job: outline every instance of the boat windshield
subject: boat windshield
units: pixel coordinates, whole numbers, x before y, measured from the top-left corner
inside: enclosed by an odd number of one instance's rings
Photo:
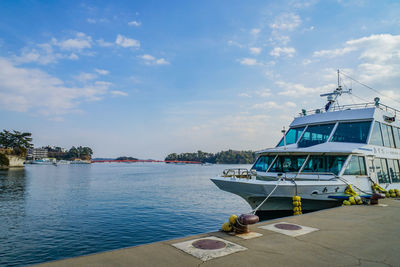
[[[330,141],[333,142],[340,142],[361,143],[365,143],[367,142],[367,138],[370,130],[371,125],[371,121],[366,121],[362,122],[344,122],[339,123],[337,128]]]
[[[276,160],[269,170],[269,172],[284,172],[282,173],[291,172],[298,172],[304,163],[307,157],[307,155],[294,156],[292,155],[279,155]]]
[[[334,123],[330,124],[316,125],[308,126],[298,144],[299,147],[308,147],[323,143],[327,141],[335,125]]]
[[[260,156],[257,160],[255,164],[253,165],[252,169],[257,170],[255,171],[265,172],[267,171],[272,162],[276,156],[277,155],[267,156],[263,155],[265,156]]]
[[[303,132],[305,128],[306,127],[299,127],[297,128],[290,128],[286,134],[285,137],[286,141],[286,145],[295,144],[298,140]],[[284,143],[285,141],[283,137],[277,146],[277,147],[284,146]]]
[[[304,167],[302,171],[302,173],[333,173],[337,175],[338,175],[344,164],[347,158],[347,154],[346,156],[338,156],[332,155],[326,156],[313,155],[311,156],[310,156]]]

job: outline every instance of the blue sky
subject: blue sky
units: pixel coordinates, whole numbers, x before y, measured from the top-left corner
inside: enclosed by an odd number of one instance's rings
[[[396,1],[212,1],[0,1],[0,128],[32,131],[35,146],[56,145],[70,148],[73,144],[93,147],[96,156],[110,157],[123,155],[161,159],[171,152],[188,152],[200,150],[212,152],[228,149],[261,149],[275,145],[280,139],[282,126],[288,126],[295,115],[303,108],[309,109],[321,107],[325,101],[319,94],[333,90],[336,84],[336,69],[341,69],[352,77],[380,90],[383,102],[399,107],[400,57],[400,2]],[[343,85],[353,88],[354,96],[343,99],[343,103],[371,101],[377,94],[343,78]]]

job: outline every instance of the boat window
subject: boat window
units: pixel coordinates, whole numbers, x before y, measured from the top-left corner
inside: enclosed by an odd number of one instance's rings
[[[290,128],[286,134],[285,136],[286,140],[286,145],[288,145],[296,143],[303,132],[305,128],[306,127],[300,127],[298,128]],[[277,147],[284,146],[284,139],[283,137],[277,146]]]
[[[276,156],[277,155],[273,155],[271,156],[260,156],[257,160],[255,164],[253,165],[252,169],[253,169],[257,170],[255,171],[266,172],[273,160]]]
[[[374,127],[371,136],[370,141],[369,143],[373,145],[383,146],[383,141],[382,137],[381,124],[379,122],[375,122],[374,125]]]
[[[322,125],[318,125],[308,126],[298,144],[299,147],[307,147],[315,145],[326,142],[330,135],[335,124],[326,124]]]
[[[400,148],[400,129],[396,127],[393,127],[393,131],[395,142],[395,146],[398,148]]]
[[[383,139],[384,141],[384,146],[389,147],[394,147],[394,141],[393,137],[392,126],[387,125],[385,124],[381,124],[382,128]]]
[[[269,172],[298,172],[305,161],[306,159],[306,155],[298,156],[284,155],[280,155],[270,169]]]
[[[331,142],[339,142],[362,143],[366,143],[370,128],[371,124],[371,121],[367,121],[363,122],[353,122],[339,123],[334,134],[331,139]]]
[[[348,156],[310,156],[304,167],[302,171],[302,173],[333,173],[337,175],[338,175],[344,164],[347,157]]]
[[[364,157],[358,156],[353,155],[351,158],[349,163],[344,173],[344,175],[366,175],[365,161]]]
[[[379,183],[388,183],[390,182],[386,159],[375,158],[374,163],[376,170],[376,174],[378,178]]]
[[[398,160],[388,159],[388,167],[390,176],[393,183],[396,182],[400,182],[400,177],[399,162]]]

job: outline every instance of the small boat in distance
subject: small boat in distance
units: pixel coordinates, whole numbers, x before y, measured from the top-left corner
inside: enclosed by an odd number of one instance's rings
[[[39,159],[31,161],[31,164],[44,165],[53,165],[55,163],[55,159],[45,158],[41,158],[43,159]]]
[[[68,165],[72,162],[71,161],[65,160],[60,160],[55,162],[54,161],[54,165],[58,166],[59,165]]]
[[[338,81],[338,87],[331,93],[320,95],[327,96],[328,101],[324,108],[310,111],[303,110],[292,122],[288,131],[283,130],[283,137],[274,148],[257,151],[258,158],[250,170],[244,169],[227,169],[220,175],[211,179],[220,189],[238,195],[247,201],[254,211],[288,211],[293,208],[292,201],[292,196],[301,196],[303,211],[317,210],[341,205],[343,200],[349,197],[346,190],[350,185],[359,196],[368,198],[375,192],[383,191],[377,189],[379,185],[382,190],[400,189],[400,123],[397,119],[400,111],[380,103],[380,99],[375,97],[374,102],[340,106],[337,101],[338,97],[351,91],[344,91]]]

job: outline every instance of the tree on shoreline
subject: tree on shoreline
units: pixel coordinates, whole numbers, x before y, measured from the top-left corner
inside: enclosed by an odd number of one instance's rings
[[[81,146],[77,147],[73,146],[68,152],[67,154],[67,158],[71,159],[75,158],[79,158],[83,160],[90,160],[93,153],[92,149],[89,147],[83,147]]]
[[[215,154],[206,152],[199,151],[196,153],[183,153],[179,154],[173,153],[168,155],[165,159],[167,161],[196,161],[205,163],[224,164],[250,164],[255,162],[256,156],[254,152],[250,151],[242,151],[228,150],[226,151],[222,151]]]
[[[25,156],[27,152],[27,148],[28,149],[33,147],[32,140],[31,136],[32,134],[28,132],[22,132],[14,130],[12,132],[5,130],[2,131],[4,132],[0,132],[0,147],[7,149],[11,149],[14,155]]]

